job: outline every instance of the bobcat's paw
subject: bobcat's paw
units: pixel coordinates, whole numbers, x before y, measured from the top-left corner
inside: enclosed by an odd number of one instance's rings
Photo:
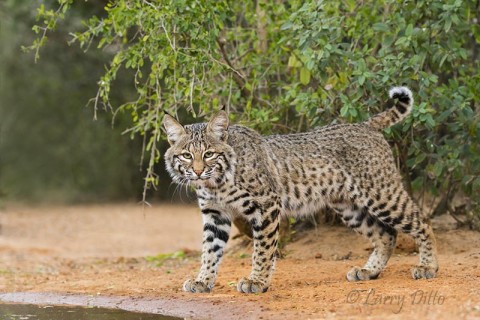
[[[211,289],[208,285],[209,284],[200,281],[196,281],[192,279],[189,279],[183,283],[183,290],[187,292],[198,293],[208,293],[212,290]]]
[[[376,279],[378,277],[379,273],[373,270],[357,267],[353,267],[347,274],[347,280],[351,282],[354,281],[359,281]]]
[[[412,269],[412,277],[415,279],[430,279],[435,277],[438,270],[438,268],[425,266],[417,266]]]
[[[251,280],[246,278],[243,278],[238,281],[237,289],[239,292],[246,293],[263,293],[267,291],[268,290],[268,286],[258,281]]]

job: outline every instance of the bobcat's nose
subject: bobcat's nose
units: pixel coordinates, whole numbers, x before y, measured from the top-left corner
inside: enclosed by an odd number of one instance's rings
[[[201,176],[202,172],[203,174],[203,169],[194,169],[193,171],[195,172],[197,176]]]

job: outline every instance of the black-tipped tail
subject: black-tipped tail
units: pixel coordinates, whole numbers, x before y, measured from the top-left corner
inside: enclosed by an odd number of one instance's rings
[[[389,91],[389,95],[390,99],[387,103],[389,109],[374,116],[365,122],[365,124],[376,129],[381,130],[389,127],[393,125],[402,121],[411,111],[413,104],[413,95],[410,89],[406,87],[394,87]]]

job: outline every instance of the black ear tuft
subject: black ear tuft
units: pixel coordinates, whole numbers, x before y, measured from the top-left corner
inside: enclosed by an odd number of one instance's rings
[[[222,105],[220,109],[222,111],[226,111],[226,105]]]

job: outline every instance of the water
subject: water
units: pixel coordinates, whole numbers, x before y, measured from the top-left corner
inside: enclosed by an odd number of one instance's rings
[[[180,318],[166,316],[154,314],[129,312],[124,310],[100,308],[95,307],[91,308],[81,307],[53,306],[42,306],[26,304],[0,304],[0,320],[93,320],[176,320]]]

